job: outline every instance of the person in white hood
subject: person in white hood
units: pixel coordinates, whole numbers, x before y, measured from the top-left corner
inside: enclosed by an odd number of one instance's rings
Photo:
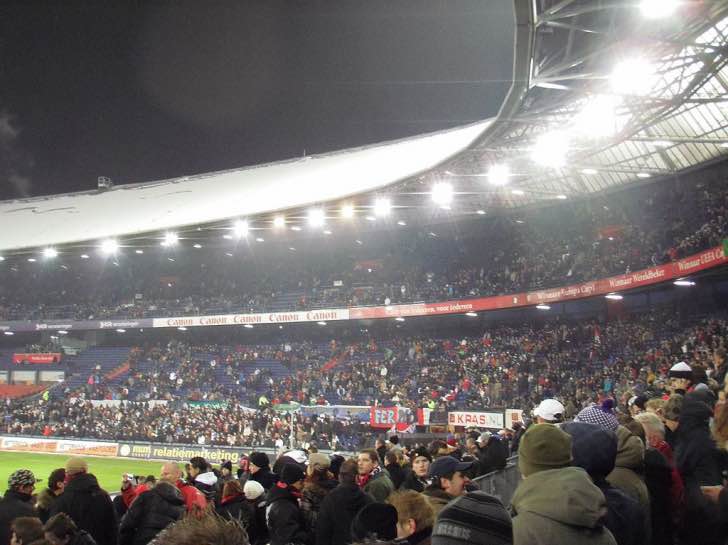
[[[215,503],[220,500],[220,489],[218,477],[213,471],[209,463],[203,457],[194,457],[190,459],[189,474],[192,485],[203,493],[209,504]]]

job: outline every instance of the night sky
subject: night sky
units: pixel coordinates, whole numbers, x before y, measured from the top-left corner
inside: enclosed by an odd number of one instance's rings
[[[117,184],[147,181],[256,164],[399,138],[475,121],[495,115],[510,84],[513,35],[512,0],[415,0],[195,2],[136,2],[6,1],[0,3],[0,199],[93,189],[98,175],[110,176]]]

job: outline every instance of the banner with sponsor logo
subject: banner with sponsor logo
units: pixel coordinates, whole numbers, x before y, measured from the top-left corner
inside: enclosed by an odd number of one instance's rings
[[[0,450],[27,452],[54,453],[81,455],[110,456],[117,456],[118,443],[78,440],[53,439],[37,438],[29,438],[13,436],[3,436],[0,440]]]
[[[234,325],[277,324],[287,323],[349,320],[349,309],[323,309],[321,310],[267,313],[249,314],[235,314],[204,316],[196,316],[176,317],[153,319],[153,327],[196,327]]]
[[[504,416],[502,412],[483,412],[461,411],[448,412],[448,425],[460,427],[473,427],[499,429],[504,429]]]
[[[151,460],[189,461],[192,457],[202,457],[213,463],[220,463],[226,460],[236,463],[239,461],[243,448],[194,446],[188,445],[171,445],[152,443],[120,443],[115,453],[118,457]]]
[[[62,357],[62,353],[15,353],[12,358],[13,364],[53,364],[60,363]]]
[[[411,428],[416,424],[415,420],[416,416],[409,408],[396,406],[392,407],[373,406],[370,410],[370,427],[378,429],[388,429],[402,432]]]

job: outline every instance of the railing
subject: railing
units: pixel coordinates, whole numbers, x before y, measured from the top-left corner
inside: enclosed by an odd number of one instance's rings
[[[518,455],[508,458],[507,462],[507,466],[503,469],[492,472],[477,478],[473,482],[478,485],[480,490],[498,498],[506,507],[510,504],[513,494],[521,479],[521,475],[518,466]]]

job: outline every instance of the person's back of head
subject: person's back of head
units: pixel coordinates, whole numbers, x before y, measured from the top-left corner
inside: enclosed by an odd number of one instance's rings
[[[346,459],[341,465],[339,469],[339,479],[340,483],[345,484],[355,484],[358,473],[358,464],[357,460],[353,459]]]
[[[190,467],[196,469],[200,473],[204,473],[209,471],[209,465],[207,461],[202,457],[194,457],[190,459]]]
[[[13,520],[11,524],[11,530],[15,537],[14,542],[19,545],[29,545],[30,543],[43,538],[43,525],[39,518],[33,517],[18,517]]]
[[[175,523],[170,525],[157,536],[151,544],[155,545],[249,545],[248,534],[238,521],[224,519],[214,513],[201,517],[186,517]]]
[[[433,528],[431,540],[432,545],[468,545],[472,544],[493,545],[511,545],[513,541],[513,530],[511,517],[506,509],[498,499],[480,491],[470,492],[451,501],[444,507],[438,516]]]
[[[43,527],[45,538],[53,543],[60,544],[71,542],[78,533],[78,528],[72,519],[66,513],[58,513],[49,519]]]
[[[435,518],[435,514],[432,506],[425,496],[413,490],[397,491],[390,495],[387,501],[390,505],[394,506],[397,511],[398,521],[398,538],[404,538],[408,537],[414,533],[422,531],[433,526]]]
[[[397,465],[398,463],[398,456],[397,452],[393,451],[388,451],[385,456],[385,465],[388,466],[393,465]]]
[[[607,475],[614,469],[617,455],[617,435],[594,424],[576,422],[569,422],[561,426],[562,430],[572,437],[572,449],[573,465],[584,469],[597,484],[605,484]]]
[[[57,494],[62,491],[64,482],[66,477],[66,473],[65,468],[59,468],[52,471],[48,479],[47,487],[52,493]]]

